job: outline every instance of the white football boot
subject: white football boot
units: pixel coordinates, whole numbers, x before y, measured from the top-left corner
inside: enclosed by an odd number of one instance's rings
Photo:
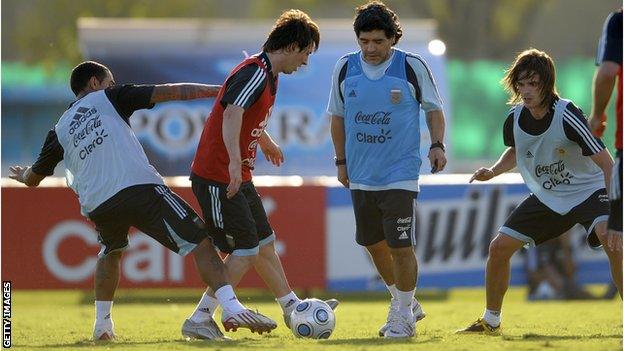
[[[182,335],[187,339],[217,340],[226,340],[231,338],[224,335],[212,317],[210,319],[200,323],[196,323],[189,319],[186,319],[182,326],[181,331]]]
[[[388,328],[391,320],[395,314],[398,314],[398,300],[392,298],[390,305],[386,322],[379,330],[378,334],[380,337],[384,337],[385,332]],[[416,323],[426,317],[426,314],[422,308],[419,302],[414,298],[412,305],[412,312]]]

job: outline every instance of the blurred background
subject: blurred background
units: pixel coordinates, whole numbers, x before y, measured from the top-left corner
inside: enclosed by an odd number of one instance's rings
[[[325,109],[329,93],[331,72],[338,57],[357,48],[351,25],[355,9],[362,1],[332,0],[179,0],[173,1],[139,0],[4,0],[2,6],[2,110],[1,175],[5,177],[11,164],[30,164],[36,159],[46,134],[73,99],[68,82],[72,67],[86,59],[95,59],[111,67],[117,83],[156,83],[190,81],[219,85],[230,71],[246,54],[258,52],[276,17],[285,9],[298,8],[308,13],[322,28],[321,46],[307,67],[291,76],[282,77],[269,131],[285,150],[286,164],[281,168],[272,168],[259,156],[256,175],[302,176],[307,177],[334,176],[333,154]],[[561,95],[574,101],[587,115],[591,108],[591,88],[597,44],[605,17],[622,4],[616,0],[499,0],[389,0],[384,2],[399,15],[405,34],[398,47],[422,55],[430,65],[443,96],[448,126],[449,166],[444,176],[424,177],[420,213],[418,258],[423,260],[421,283],[434,287],[482,284],[482,268],[490,237],[508,213],[528,192],[516,177],[498,184],[470,186],[452,174],[470,173],[477,167],[490,165],[504,149],[501,127],[508,111],[507,98],[499,83],[507,66],[519,51],[532,47],[547,51],[557,64],[557,86]],[[276,187],[266,189],[265,204],[276,227],[283,232],[283,259],[325,257],[318,279],[298,286],[340,289],[375,289],[380,287],[363,252],[354,251],[353,267],[336,257],[348,254],[335,248],[353,247],[353,222],[348,193],[341,188],[312,186],[295,189]],[[38,232],[41,265],[48,271],[39,286],[57,287],[88,286],[96,243],[94,232],[79,215],[73,195],[63,188],[50,188],[28,193],[3,181],[3,258],[6,247],[17,247],[24,239],[20,233]],[[171,103],[135,113],[131,123],[153,164],[165,176],[187,176],[203,123],[214,101],[205,100],[182,104]],[[125,279],[141,286],[159,286],[187,282],[183,263],[161,251],[157,256],[160,271],[152,267],[149,258],[124,271]],[[574,282],[609,282],[604,253],[589,251],[579,230],[569,236],[577,260],[576,271],[583,276]],[[311,253],[293,251],[304,230],[313,238]],[[612,102],[604,142],[613,151],[614,129]],[[34,223],[22,214],[36,210],[44,219]],[[527,283],[527,277],[518,273],[514,284]],[[135,239],[137,249],[146,251],[143,239]],[[194,202],[184,186],[177,190]],[[8,254],[17,258],[24,254],[14,250]],[[84,257],[74,258],[77,252],[85,252]],[[64,174],[60,164],[55,175]],[[471,270],[468,276],[457,267]],[[37,265],[21,269],[40,270]],[[310,274],[290,271],[289,275]],[[524,272],[521,262],[514,266]]]

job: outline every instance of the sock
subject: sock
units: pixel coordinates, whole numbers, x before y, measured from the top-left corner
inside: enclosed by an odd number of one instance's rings
[[[486,309],[485,310],[482,319],[491,326],[493,327],[497,327],[500,325],[501,321],[501,311],[494,311]]]
[[[293,291],[290,292],[290,293],[284,296],[280,297],[276,299],[282,309],[284,313],[290,313],[295,306],[301,301]]]
[[[192,321],[196,323],[201,323],[208,320],[213,317],[215,311],[219,304],[215,298],[208,295],[204,292],[196,308],[192,314],[189,318]]]
[[[391,284],[393,285],[386,285],[392,297],[392,299],[396,299],[397,297],[397,293],[398,291],[395,284]]]
[[[215,291],[216,298],[221,305],[224,311],[230,314],[237,313],[246,309],[239,301],[233,290],[232,285],[225,285]]]
[[[414,296],[415,290],[406,291],[402,291],[397,289],[397,297],[398,305],[399,309],[398,310],[400,314],[405,316],[409,316],[413,314],[412,310],[412,303]]]
[[[95,301],[96,315],[95,326],[101,328],[113,328],[113,322],[111,313],[113,301]]]

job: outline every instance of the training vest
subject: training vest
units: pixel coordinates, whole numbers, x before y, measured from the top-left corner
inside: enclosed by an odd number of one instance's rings
[[[514,112],[514,122],[513,131],[514,135],[517,166],[526,184],[532,193],[543,203],[556,212],[563,215],[584,201],[592,194],[605,186],[602,170],[587,156],[583,156],[581,146],[567,138],[563,127],[565,110],[570,100],[559,99],[555,106],[554,115],[550,125],[544,133],[536,136],[524,132],[519,125],[519,118],[524,104],[516,105]]]
[[[58,140],[64,150],[64,158],[67,185],[74,190],[78,196],[81,207],[81,213],[86,216],[98,206],[124,188],[141,184],[164,184],[163,179],[149,162],[143,149],[131,128],[115,109],[103,89],[92,93],[76,101],[61,117],[55,127]]]
[[[418,179],[421,164],[420,153],[420,130],[419,126],[420,103],[411,95],[406,74],[406,52],[395,49],[391,64],[383,76],[377,80],[371,80],[364,73],[361,65],[359,52],[349,54],[344,84],[344,99],[345,113],[344,120],[346,140],[345,145],[348,175],[350,182],[372,186],[383,186],[395,182]]]

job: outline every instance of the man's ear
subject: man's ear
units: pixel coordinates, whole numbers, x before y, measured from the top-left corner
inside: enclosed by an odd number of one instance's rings
[[[92,76],[89,80],[87,85],[90,90],[97,90],[100,84],[100,82],[96,76]]]

